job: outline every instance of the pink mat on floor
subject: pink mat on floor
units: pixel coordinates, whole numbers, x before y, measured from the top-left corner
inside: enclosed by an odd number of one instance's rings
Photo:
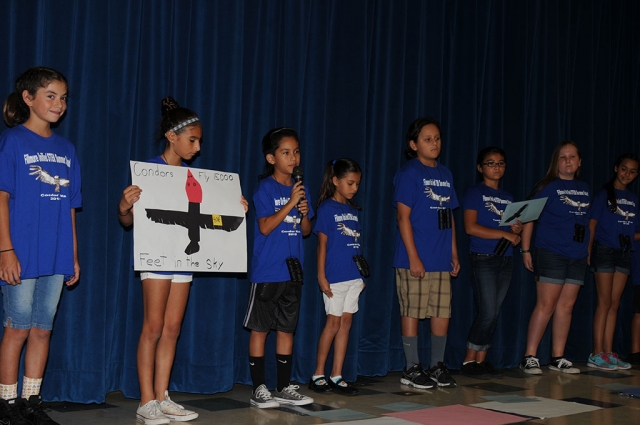
[[[522,417],[488,410],[461,405],[450,405],[447,406],[425,409],[402,412],[397,412],[385,414],[385,416],[389,416],[420,424],[429,425],[458,425],[462,423],[467,423],[477,425],[500,425],[526,421],[528,419]]]

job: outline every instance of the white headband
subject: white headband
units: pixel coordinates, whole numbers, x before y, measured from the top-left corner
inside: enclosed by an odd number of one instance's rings
[[[168,130],[168,131],[172,131],[175,132],[188,125],[199,121],[199,119],[198,117],[194,117],[183,122]]]

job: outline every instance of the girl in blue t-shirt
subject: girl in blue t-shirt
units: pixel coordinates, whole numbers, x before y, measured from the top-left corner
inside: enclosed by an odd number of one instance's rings
[[[513,268],[513,247],[519,244],[522,224],[518,221],[509,228],[499,226],[503,214],[508,204],[513,202],[513,196],[499,187],[500,181],[504,175],[506,166],[505,152],[500,147],[490,146],[480,151],[477,157],[477,169],[483,180],[470,189],[463,198],[464,223],[465,231],[471,238],[470,250],[471,282],[478,313],[469,334],[465,358],[460,371],[464,375],[475,377],[500,376],[499,372],[485,359],[494,332],[501,307],[510,285]]]
[[[581,372],[570,361],[564,358],[564,352],[571,321],[573,307],[580,288],[584,283],[587,261],[587,251],[589,238],[590,198],[590,189],[587,183],[578,180],[581,166],[581,157],[577,145],[571,141],[566,141],[559,144],[554,151],[547,174],[534,188],[530,197],[534,199],[547,198],[544,208],[537,221],[535,244],[533,253],[531,245],[534,223],[530,222],[523,225],[521,254],[525,267],[535,273],[537,300],[529,322],[525,355],[519,367],[527,374],[542,374],[539,362],[535,356],[541,339],[552,316],[552,352],[549,370],[573,374]]]
[[[349,159],[337,159],[329,162],[326,167],[318,203],[315,231],[318,237],[317,263],[318,267],[318,283],[323,296],[327,318],[325,327],[319,339],[315,374],[311,378],[309,389],[318,392],[335,391],[346,394],[357,394],[359,390],[342,379],[342,369],[346,354],[353,313],[358,312],[358,299],[365,285],[355,261],[361,261],[359,257],[354,260],[354,256],[362,255],[361,240],[361,227],[358,214],[360,208],[352,201],[359,188],[362,173],[358,163]],[[332,343],[334,343],[334,357],[331,375],[327,381],[324,374],[325,365]]]
[[[138,376],[141,394],[141,401],[136,413],[138,421],[147,424],[167,424],[171,421],[188,421],[198,417],[198,413],[188,410],[171,400],[168,393],[169,382],[175,355],[177,340],[179,335],[192,281],[192,273],[155,272],[141,272],[144,316],[137,352]],[[173,98],[169,97],[162,100],[162,119],[160,125],[160,133],[165,141],[165,150],[160,156],[149,159],[148,162],[175,166],[185,166],[184,161],[192,160],[199,152],[202,135],[202,126],[196,113],[186,108],[180,107]],[[137,185],[130,185],[124,191],[118,206],[118,219],[126,227],[133,225],[134,204],[140,199],[142,191]],[[248,205],[243,197],[241,201],[247,211]]]
[[[0,136],[0,281],[4,302],[4,331],[0,348],[0,396],[2,401],[0,422],[7,420],[11,423],[43,423],[51,420],[41,408],[40,388],[49,352],[49,343],[55,314],[64,284],[71,286],[77,282],[80,274],[77,252],[75,209],[82,207],[80,169],[74,146],[70,141],[52,132],[51,125],[59,121],[67,109],[67,80],[59,71],[43,67],[27,69],[16,81],[14,90],[4,102],[3,118],[10,128]],[[18,373],[21,353],[26,342],[26,348],[21,398],[17,392]]]
[[[313,399],[298,392],[299,386],[290,384],[293,343],[293,336],[298,320],[304,263],[302,240],[311,233],[311,223],[314,213],[310,205],[310,197],[302,182],[302,174],[300,168],[300,150],[298,133],[290,128],[283,127],[270,130],[262,139],[262,148],[265,159],[265,173],[260,176],[260,182],[253,195],[253,202],[256,212],[253,254],[250,277],[251,287],[247,309],[243,325],[251,331],[249,346],[249,366],[254,389],[250,401],[251,405],[260,408],[275,408],[281,404],[305,405],[312,403]],[[265,342],[270,330],[276,330],[277,386],[274,396],[267,388],[265,377]]]
[[[594,274],[598,298],[598,304],[595,312],[593,326],[594,350],[588,359],[587,366],[605,370],[630,369],[632,365],[620,359],[616,353],[612,351],[614,334],[619,304],[631,267],[631,253],[633,241],[640,236],[636,231],[638,220],[638,197],[626,188],[638,176],[639,164],[638,157],[630,152],[619,157],[614,165],[614,176],[594,199],[589,227],[591,237],[589,243],[589,263]]]

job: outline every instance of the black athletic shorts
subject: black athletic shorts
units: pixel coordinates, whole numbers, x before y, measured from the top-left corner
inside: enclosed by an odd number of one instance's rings
[[[294,332],[298,322],[302,282],[284,281],[286,282],[252,283],[247,309],[243,325],[249,329],[260,332],[266,332],[273,330],[290,333]]]

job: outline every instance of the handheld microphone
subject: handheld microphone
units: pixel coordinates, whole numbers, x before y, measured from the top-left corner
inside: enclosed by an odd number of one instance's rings
[[[302,168],[299,166],[295,166],[292,172],[292,177],[295,183],[302,182],[303,180],[303,176],[304,174]],[[306,198],[302,197],[298,202],[298,204],[303,200]],[[301,214],[300,212],[300,219],[302,220],[303,216],[302,212]]]

